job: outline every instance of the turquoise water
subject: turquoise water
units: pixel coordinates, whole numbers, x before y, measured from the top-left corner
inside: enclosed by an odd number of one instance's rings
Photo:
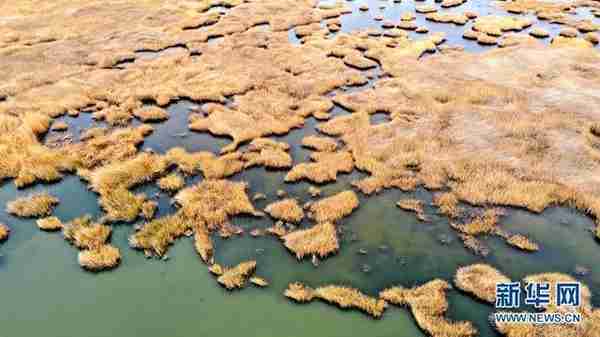
[[[302,305],[291,302],[281,294],[289,282],[300,281],[315,286],[333,283],[353,286],[374,296],[382,289],[396,284],[410,286],[441,278],[451,281],[458,266],[484,261],[497,267],[516,281],[529,273],[556,272],[573,273],[576,265],[592,268],[600,259],[600,247],[588,230],[594,225],[591,219],[566,208],[550,208],[540,215],[510,208],[500,224],[507,230],[527,235],[541,245],[541,251],[534,253],[521,253],[497,238],[482,239],[493,251],[485,260],[465,250],[446,220],[430,204],[433,193],[420,189],[413,193],[390,190],[368,198],[360,195],[361,207],[341,223],[343,230],[340,252],[314,267],[309,260],[299,262],[272,236],[253,238],[248,235],[226,239],[215,238],[216,261],[230,266],[249,259],[258,260],[257,274],[269,280],[272,286],[259,290],[251,286],[241,291],[227,292],[218,285],[194,251],[191,238],[181,238],[170,248],[167,261],[145,258],[142,253],[128,248],[127,240],[136,224],[114,224],[111,242],[122,250],[122,264],[115,270],[96,274],[83,271],[77,264],[77,250],[64,241],[60,233],[46,233],[38,230],[34,220],[13,218],[6,213],[4,205],[19,196],[45,190],[61,198],[54,214],[65,221],[87,213],[99,218],[102,214],[96,196],[76,176],[68,176],[58,183],[17,190],[10,181],[0,183],[0,222],[8,224],[12,230],[10,239],[0,246],[0,337],[25,337],[42,335],[49,337],[81,336],[86,337],[144,336],[151,337],[178,336],[303,336],[344,337],[348,336],[401,337],[423,336],[407,309],[389,307],[382,320],[374,320],[356,311],[345,311],[318,302]],[[170,119],[158,125],[142,146],[163,153],[177,145],[189,151],[209,151],[216,152],[231,141],[227,138],[191,132],[186,128],[190,109],[201,104],[183,100],[169,106]],[[310,200],[307,182],[283,184],[285,172],[254,168],[235,175],[232,179],[249,182],[249,196],[264,192],[269,199],[254,202],[261,209],[276,199],[277,190],[284,189],[303,203]],[[456,291],[450,291],[449,318],[473,321],[483,337],[496,336],[487,321],[492,308]],[[372,0],[369,12],[342,17],[344,30],[367,27],[376,21],[367,19],[385,2],[385,18],[396,20],[403,11],[415,8],[412,2],[396,3]],[[316,133],[316,120],[308,118],[304,128],[274,139],[290,143],[294,163],[307,162],[310,152],[298,145],[304,136]],[[405,197],[416,197],[425,201],[430,223],[419,222],[412,213],[399,210],[394,203]],[[324,197],[351,188],[350,182],[365,175],[356,171],[340,175],[336,183],[320,186]],[[149,194],[160,193],[158,217],[174,212],[169,195],[161,192],[151,183],[135,189]],[[453,39],[466,28],[426,23],[432,32],[447,29],[457,30],[448,39],[474,52],[485,48],[462,39]],[[268,218],[237,217],[232,222],[248,230],[269,227],[274,223]],[[104,124],[93,122],[90,115],[82,113],[78,118],[64,117],[74,135],[90,126]],[[600,272],[591,268],[590,274],[579,279],[587,284],[595,294],[600,293]],[[488,3],[472,1],[453,11],[471,6],[482,14]],[[372,124],[386,122],[387,115],[372,115]],[[334,116],[350,113],[337,106],[331,111]],[[372,80],[367,85],[345,89],[349,91],[362,90],[373,85]],[[188,185],[198,183],[200,176],[186,179]],[[441,244],[440,238],[449,238],[451,243]],[[595,306],[600,306],[600,301],[596,295],[593,300]],[[419,24],[424,22],[423,15],[417,14]],[[352,1],[351,6],[356,9],[361,3]],[[367,255],[358,254],[359,249],[366,249]]]

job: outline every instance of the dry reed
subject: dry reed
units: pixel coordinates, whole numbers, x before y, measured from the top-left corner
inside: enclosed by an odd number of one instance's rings
[[[179,175],[175,173],[172,173],[158,180],[157,184],[161,190],[172,192],[180,190],[185,184],[185,182],[183,178]]]
[[[214,259],[213,257],[214,253],[214,249],[210,235],[208,231],[204,225],[196,225],[195,233],[194,238],[194,246],[197,252],[205,263],[210,264],[214,263]]]
[[[221,276],[217,278],[218,283],[230,290],[237,288],[242,288],[245,286],[246,282],[251,275],[255,272],[256,268],[256,261],[247,261],[243,262],[232,268],[226,268]]]
[[[310,212],[309,216],[314,219],[319,223],[330,222],[335,222],[348,215],[359,206],[359,200],[355,192],[349,190],[341,192],[333,196],[319,200],[312,204],[309,208]]]
[[[78,263],[84,268],[91,271],[98,271],[115,268],[120,262],[120,253],[119,249],[111,245],[105,244],[94,248],[80,251],[78,255]]]
[[[288,198],[270,204],[265,208],[265,212],[275,219],[282,220],[288,222],[299,223],[304,217],[304,212],[299,205],[297,199]]]
[[[49,231],[55,231],[59,230],[63,228],[63,224],[59,218],[52,216],[53,217],[48,217],[40,219],[39,218],[36,222],[37,226],[42,230]]]
[[[242,158],[245,162],[244,167],[249,168],[255,166],[262,166],[267,168],[280,169],[292,167],[292,158],[288,152],[290,147],[287,143],[278,142],[268,138],[256,138],[248,145],[248,150],[243,153]]]
[[[37,194],[34,194],[24,197],[19,198],[13,201],[7,203],[6,209],[8,213],[21,217],[34,217],[47,216],[51,214],[54,208],[59,202],[57,198],[45,192]]]
[[[302,146],[318,151],[323,151],[332,152],[337,149],[337,142],[333,139],[328,137],[324,137],[312,135],[313,136],[307,136],[302,139]]]
[[[335,226],[329,222],[318,224],[310,228],[291,232],[281,236],[285,246],[296,255],[297,259],[302,259],[304,256],[311,255],[323,258],[332,253],[336,252],[339,248],[337,233]]]
[[[354,165],[351,153],[346,151],[340,151],[336,152],[316,152],[311,155],[313,162],[307,163],[301,163],[293,167],[288,173],[285,178],[285,182],[293,182],[305,179],[313,182],[320,183],[335,181],[338,173],[348,173],[352,171],[354,167]]]
[[[149,253],[152,253],[158,256],[164,256],[168,248],[176,239],[185,234],[186,231],[192,228],[191,222],[184,217],[180,210],[178,213],[171,215],[155,219],[143,225],[143,227],[129,238],[129,245],[134,248],[141,249]]]
[[[10,234],[10,229],[7,225],[0,223],[0,242],[7,240]]]
[[[445,281],[437,279],[420,286],[410,289],[399,287],[395,287],[385,290],[380,293],[380,297],[386,301],[398,305],[405,306],[409,306],[419,327],[434,337],[468,337],[477,335],[477,331],[471,322],[463,321],[453,322],[444,317],[448,307],[448,303],[446,297],[446,292],[451,286]]]
[[[506,241],[509,245],[513,246],[525,251],[535,251],[539,250],[539,245],[531,240],[525,236],[520,234],[516,234],[514,235],[510,235]]]
[[[424,209],[423,206],[423,202],[417,199],[405,199],[398,201],[396,205],[400,208],[404,210],[409,211],[416,213],[417,218],[421,221],[426,221],[427,219],[425,215]]]
[[[111,227],[93,222],[90,216],[82,216],[84,217],[77,218],[66,224],[63,228],[63,235],[65,239],[73,243],[78,249],[94,249],[104,245],[109,238],[111,233]]]
[[[496,298],[496,283],[507,283],[511,280],[493,267],[486,264],[474,264],[468,266],[460,267],[456,272],[454,283],[461,290],[473,295],[479,299],[490,303],[494,303]]]
[[[159,107],[153,106],[148,107],[144,107],[137,109],[133,113],[133,115],[144,123],[149,122],[160,122],[165,120],[169,118],[169,113],[165,110]]]
[[[267,287],[269,284],[269,282],[263,278],[254,276],[256,277],[250,277],[250,282],[255,285],[259,287]]]

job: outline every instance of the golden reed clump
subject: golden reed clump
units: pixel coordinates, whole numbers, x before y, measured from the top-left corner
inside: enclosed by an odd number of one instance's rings
[[[147,107],[142,107],[137,109],[133,111],[133,115],[144,123],[149,122],[160,122],[165,120],[169,118],[169,113],[165,110],[159,107],[155,106],[151,106]]]
[[[337,232],[336,227],[330,222],[316,224],[311,228],[293,231],[281,236],[285,246],[296,255],[297,259],[302,259],[304,256],[311,255],[323,258],[338,251],[339,247]]]
[[[211,238],[210,239],[210,234],[204,224],[197,224],[195,227],[194,242],[194,246],[197,252],[205,263],[209,264],[209,265],[214,263],[214,249]]]
[[[409,211],[416,213],[417,218],[421,221],[426,221],[427,219],[425,215],[423,204],[424,203],[420,200],[416,199],[403,199],[399,201],[398,201],[396,205],[400,208],[404,210]]]
[[[395,287],[385,290],[380,293],[380,297],[384,300],[396,305],[409,306],[419,327],[434,337],[469,337],[477,335],[477,331],[471,322],[464,321],[452,322],[445,317],[448,307],[448,303],[446,297],[446,292],[451,286],[445,281],[437,279],[420,286],[410,289],[399,287]]]
[[[67,241],[72,242],[77,248],[84,249],[94,249],[104,244],[110,236],[111,232],[111,227],[93,222],[90,216],[86,216],[77,218],[66,224],[63,229],[63,235]]]
[[[457,287],[463,291],[469,293],[482,300],[490,303],[494,303],[496,296],[496,283],[506,283],[511,281],[508,277],[504,275],[492,266],[485,264],[474,264],[468,266],[460,267],[456,272],[454,282]]]
[[[348,191],[344,191],[330,197],[322,199],[310,205],[309,209],[310,213],[309,216],[319,223],[330,222],[335,222],[348,215],[359,206],[359,199],[355,192],[350,190]]]
[[[48,217],[40,219],[39,218],[36,222],[37,226],[42,230],[49,231],[55,231],[60,230],[63,228],[63,224],[60,219],[54,216],[51,217]]]
[[[173,198],[181,207],[181,213],[187,219],[195,221],[202,221],[206,223],[209,229],[220,226],[226,223],[231,215],[245,214],[258,215],[246,192],[247,184],[242,182],[235,182],[224,180],[204,180],[196,185],[182,190]]]
[[[268,138],[257,138],[250,143],[247,150],[243,153],[242,158],[245,161],[244,168],[248,168],[256,166],[262,166],[266,168],[277,169],[292,168],[292,158],[288,152],[290,147],[287,143],[278,142]]]
[[[336,181],[338,173],[349,173],[353,170],[354,165],[351,153],[346,151],[339,151],[337,152],[314,152],[311,156],[313,162],[307,163],[301,163],[293,167],[288,173],[285,178],[285,182],[293,182],[305,179],[317,183],[322,183]]]
[[[105,244],[95,248],[83,250],[78,253],[78,262],[84,269],[92,271],[100,271],[115,268],[120,262],[121,257],[119,249],[111,245]]]
[[[7,240],[10,234],[10,229],[7,225],[0,223],[0,242]]]
[[[237,288],[242,288],[245,286],[246,282],[251,275],[255,273],[256,267],[256,261],[247,261],[241,263],[234,267],[230,268],[225,268],[222,274],[217,278],[217,282],[222,285],[229,290]]]
[[[348,287],[331,285],[313,289],[301,283],[297,282],[295,283],[290,283],[284,293],[285,296],[294,300],[299,303],[304,303],[312,301],[314,299],[319,299],[325,302],[336,305],[343,309],[358,309],[370,315],[375,318],[380,318],[386,308],[386,304],[384,300],[371,297],[364,294],[356,289]]]
[[[299,223],[304,217],[304,212],[302,208],[298,203],[296,199],[289,198],[269,204],[265,209],[265,212],[275,219],[282,220],[288,222]]]
[[[332,152],[337,149],[337,142],[332,138],[313,135],[307,136],[302,139],[302,146],[318,151],[323,152],[321,151]]]
[[[185,182],[183,178],[179,175],[175,173],[172,173],[158,180],[157,184],[160,189],[166,191],[172,192],[180,190],[185,184]]]
[[[34,194],[24,197],[22,197],[8,203],[6,207],[7,212],[14,215],[22,217],[37,217],[50,215],[55,207],[59,202],[59,199],[45,192],[42,193]]]
[[[134,248],[141,249],[151,254],[158,256],[164,256],[169,246],[178,238],[185,234],[186,231],[192,228],[192,222],[184,217],[181,211],[175,214],[155,219],[143,225],[141,229],[129,238],[129,245]]]
[[[263,278],[255,276],[250,278],[250,282],[256,286],[261,288],[269,286],[269,282]]]

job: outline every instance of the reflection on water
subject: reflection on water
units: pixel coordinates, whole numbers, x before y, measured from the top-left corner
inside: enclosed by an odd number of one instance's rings
[[[267,218],[238,217],[232,221],[247,230],[245,235],[228,239],[215,238],[216,260],[229,266],[251,258],[258,261],[258,274],[271,281],[271,287],[228,293],[217,285],[197,256],[190,238],[179,239],[169,252],[169,261],[147,260],[142,253],[127,248],[127,239],[136,224],[115,224],[111,242],[122,250],[123,264],[114,271],[97,274],[83,272],[76,263],[77,250],[66,243],[59,233],[44,233],[37,229],[34,220],[13,218],[0,207],[0,221],[13,228],[10,239],[0,247],[0,297],[4,304],[0,308],[0,325],[5,336],[36,336],[61,337],[75,335],[90,337],[141,335],[150,337],[223,335],[268,336],[423,336],[407,309],[390,308],[378,322],[354,311],[343,311],[321,303],[295,305],[281,295],[289,282],[300,281],[313,285],[332,283],[351,285],[375,296],[382,288],[397,284],[410,286],[438,278],[452,280],[457,267],[484,260],[466,251],[445,218],[437,215],[431,204],[432,192],[420,189],[413,193],[390,190],[368,198],[360,195],[361,207],[341,223],[343,230],[340,253],[323,261],[317,269],[308,261],[298,261],[272,236],[253,238],[246,233],[251,229],[270,227],[274,222]],[[555,271],[572,274],[577,264],[592,271],[579,279],[589,285],[594,293],[600,293],[600,272],[592,268],[600,259],[600,248],[587,229],[595,225],[589,218],[566,208],[551,208],[539,215],[521,210],[509,210],[500,225],[510,232],[525,234],[541,245],[541,251],[529,254],[517,251],[495,237],[483,239],[493,252],[486,260],[516,281],[530,273]],[[190,131],[187,126],[190,113],[201,107],[200,103],[183,100],[169,105],[170,119],[158,125],[142,146],[163,153],[178,145],[189,151],[209,151],[218,153],[231,139]],[[67,176],[59,183],[16,190],[12,182],[0,182],[0,205],[18,197],[43,189],[60,197],[61,202],[54,213],[64,221],[88,213],[98,218],[102,214],[95,195],[75,176]],[[285,172],[253,168],[236,175],[231,179],[249,182],[249,194],[264,193],[269,198],[254,203],[260,209],[276,199],[277,190],[283,189],[302,203],[311,200],[307,182],[284,184]],[[373,16],[382,15],[388,20],[397,21],[402,12],[415,9],[413,2],[371,1],[369,12],[356,10],[364,2],[350,2],[354,14],[342,16],[342,31],[379,27]],[[495,336],[487,321],[492,308],[453,290],[449,297],[451,319],[473,321],[484,337]],[[296,129],[284,136],[272,137],[293,145],[290,151],[295,163],[308,161],[311,152],[299,145],[304,136],[317,134],[315,118],[308,118],[303,129]],[[487,49],[461,37],[465,27],[427,22],[422,14],[417,14],[417,24],[427,26],[431,32],[445,31],[450,44],[461,44],[470,52]],[[415,197],[425,201],[429,223],[419,222],[412,213],[397,209],[395,202],[405,197]],[[154,184],[146,184],[135,189],[159,199],[158,217],[175,212],[169,195],[158,190]],[[78,117],[63,117],[75,142],[81,130],[104,123],[92,121],[91,114],[83,113]],[[366,175],[356,172],[340,175],[337,183],[320,186],[324,197],[352,187],[349,183]],[[465,5],[447,11],[473,10],[482,14],[498,12],[489,2],[468,1]],[[375,68],[373,79],[367,85],[342,89],[356,91],[371,87],[379,76],[380,68]],[[386,114],[374,114],[371,119],[373,124],[387,122]],[[539,23],[543,27],[555,35],[561,26]],[[330,113],[336,116],[351,113],[336,105]],[[187,177],[186,185],[196,184],[202,177]],[[581,9],[577,14],[589,18],[589,10]],[[592,300],[597,307],[600,301],[596,295]],[[290,38],[297,38],[291,29]]]

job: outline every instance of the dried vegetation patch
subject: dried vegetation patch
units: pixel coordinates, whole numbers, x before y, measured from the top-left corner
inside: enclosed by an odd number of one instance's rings
[[[356,289],[348,287],[331,285],[321,287],[314,289],[300,283],[291,283],[284,293],[286,297],[290,298],[300,303],[310,302],[314,299],[318,299],[337,306],[343,309],[358,309],[370,315],[375,318],[380,318],[386,308],[386,304],[384,300],[379,299],[368,296]]]
[[[457,270],[454,282],[458,288],[465,292],[469,293],[482,300],[494,304],[496,296],[496,284],[510,282],[510,279],[493,267],[486,264],[474,264],[465,267],[461,267]]]
[[[226,288],[230,290],[237,288],[243,288],[248,280],[254,273],[256,269],[256,261],[247,261],[241,263],[234,267],[230,268],[226,268],[221,275],[217,278],[217,282],[222,285]]]
[[[444,317],[448,309],[448,303],[446,297],[446,291],[451,287],[448,283],[442,280],[437,279],[429,282],[421,286],[410,289],[399,287],[395,287],[385,290],[380,293],[380,297],[386,301],[396,305],[409,306],[417,323],[422,329],[432,336],[437,337],[460,337],[475,336],[478,332],[471,322],[463,321],[453,322]]]
[[[352,191],[343,191],[333,196],[322,199],[311,204],[309,208],[309,216],[319,223],[330,222],[335,222],[352,213],[354,209],[358,208],[359,204],[358,196]]]
[[[339,249],[338,237],[336,227],[330,222],[316,224],[311,228],[293,231],[286,234],[281,237],[286,247],[295,254],[298,259],[302,259],[306,256],[316,256],[323,258],[335,252]]]
[[[6,204],[6,211],[11,214],[21,217],[34,217],[47,216],[51,214],[54,208],[59,202],[58,198],[44,192],[45,193],[34,194],[24,197],[19,198]]]
[[[296,199],[289,198],[287,199],[281,200],[268,205],[265,209],[265,212],[275,219],[291,222],[297,223],[301,221],[304,217],[304,212],[302,208],[298,203]]]

